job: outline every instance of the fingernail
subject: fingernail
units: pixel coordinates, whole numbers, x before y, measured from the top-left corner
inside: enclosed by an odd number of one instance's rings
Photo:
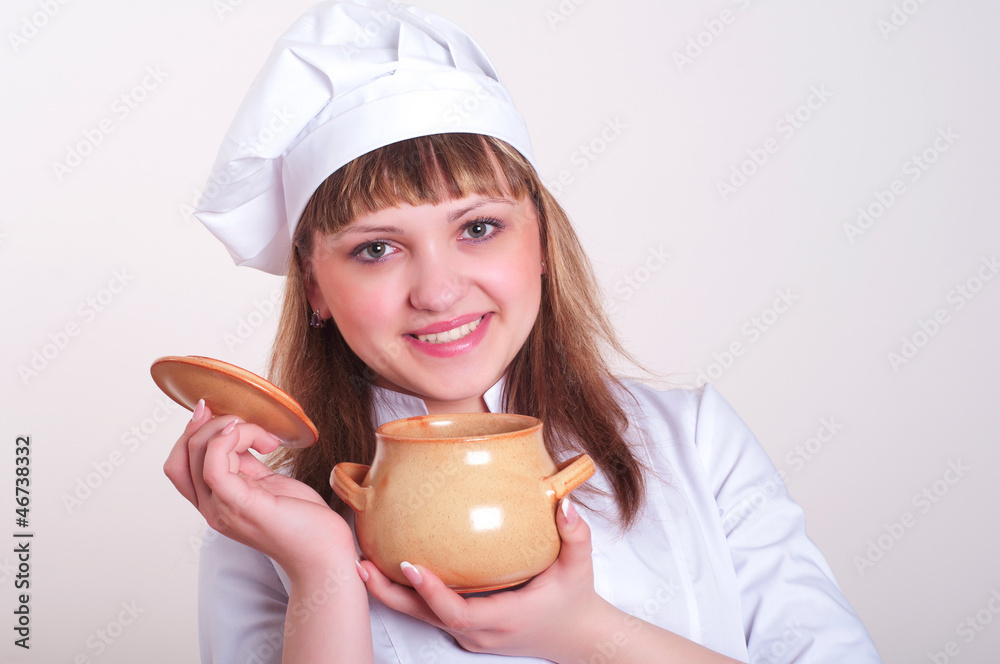
[[[560,506],[562,512],[568,526],[573,526],[577,522],[578,514],[568,497],[562,499]]]
[[[275,434],[268,432],[271,437],[275,440],[281,445],[283,445],[283,443],[282,439],[275,435]]]
[[[370,577],[368,573],[360,563],[360,562],[356,560],[355,563],[357,571],[360,577],[363,582],[367,583]]]
[[[202,417],[204,413],[205,405],[204,399],[200,399],[197,404],[193,412],[192,421],[197,421]]]
[[[237,424],[237,420],[233,420],[222,430],[221,434],[226,435],[230,434],[235,428]]]
[[[419,585],[422,581],[422,577],[420,573],[413,565],[405,561],[400,564],[401,570],[405,577],[415,586]]]

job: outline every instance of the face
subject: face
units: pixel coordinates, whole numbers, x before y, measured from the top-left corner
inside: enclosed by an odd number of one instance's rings
[[[311,306],[324,318],[332,317],[349,346],[377,375],[378,385],[424,398],[430,412],[465,412],[485,410],[482,395],[501,377],[531,331],[540,307],[542,262],[538,220],[533,204],[526,200],[473,196],[432,205],[392,207],[361,217],[333,235],[317,235],[312,260],[312,277],[306,286]]]

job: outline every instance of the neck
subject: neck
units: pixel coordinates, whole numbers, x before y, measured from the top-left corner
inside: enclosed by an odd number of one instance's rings
[[[484,397],[482,395],[458,401],[448,401],[446,402],[423,399],[429,414],[433,415],[437,414],[474,413],[483,413],[488,412]]]

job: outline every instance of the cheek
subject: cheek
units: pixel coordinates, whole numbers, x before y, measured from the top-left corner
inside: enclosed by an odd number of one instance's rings
[[[357,284],[347,285],[345,281],[343,286],[335,290],[336,295],[330,303],[332,315],[343,335],[352,347],[358,344],[365,345],[365,340],[371,340],[383,332],[392,314],[392,309],[386,289],[369,284],[363,287]]]
[[[536,262],[529,250],[518,254],[516,259],[493,265],[480,272],[480,282],[493,298],[504,305],[510,315],[517,314],[518,318],[529,319],[533,322],[537,314],[541,291],[540,257]]]

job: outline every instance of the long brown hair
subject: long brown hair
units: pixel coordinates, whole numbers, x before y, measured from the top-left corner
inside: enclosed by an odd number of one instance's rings
[[[320,432],[319,442],[310,448],[280,451],[274,463],[290,467],[293,475],[315,489],[339,511],[346,509],[327,483],[332,466],[343,461],[370,464],[374,455],[372,371],[350,349],[334,324],[312,329],[308,324],[310,309],[305,294],[315,233],[330,234],[366,214],[401,204],[420,205],[473,195],[510,196],[535,202],[545,266],[540,309],[534,327],[507,370],[503,400],[506,411],[541,418],[546,446],[555,457],[570,451],[587,452],[610,483],[624,529],[632,525],[644,501],[644,467],[624,437],[628,422],[620,399],[628,392],[613,374],[606,359],[611,353],[628,358],[605,314],[590,264],[563,209],[541,182],[535,170],[520,153],[501,140],[478,135],[453,133],[421,137],[385,146],[361,156],[332,174],[314,193],[297,226],[281,316],[271,361],[271,378],[299,401]]]

